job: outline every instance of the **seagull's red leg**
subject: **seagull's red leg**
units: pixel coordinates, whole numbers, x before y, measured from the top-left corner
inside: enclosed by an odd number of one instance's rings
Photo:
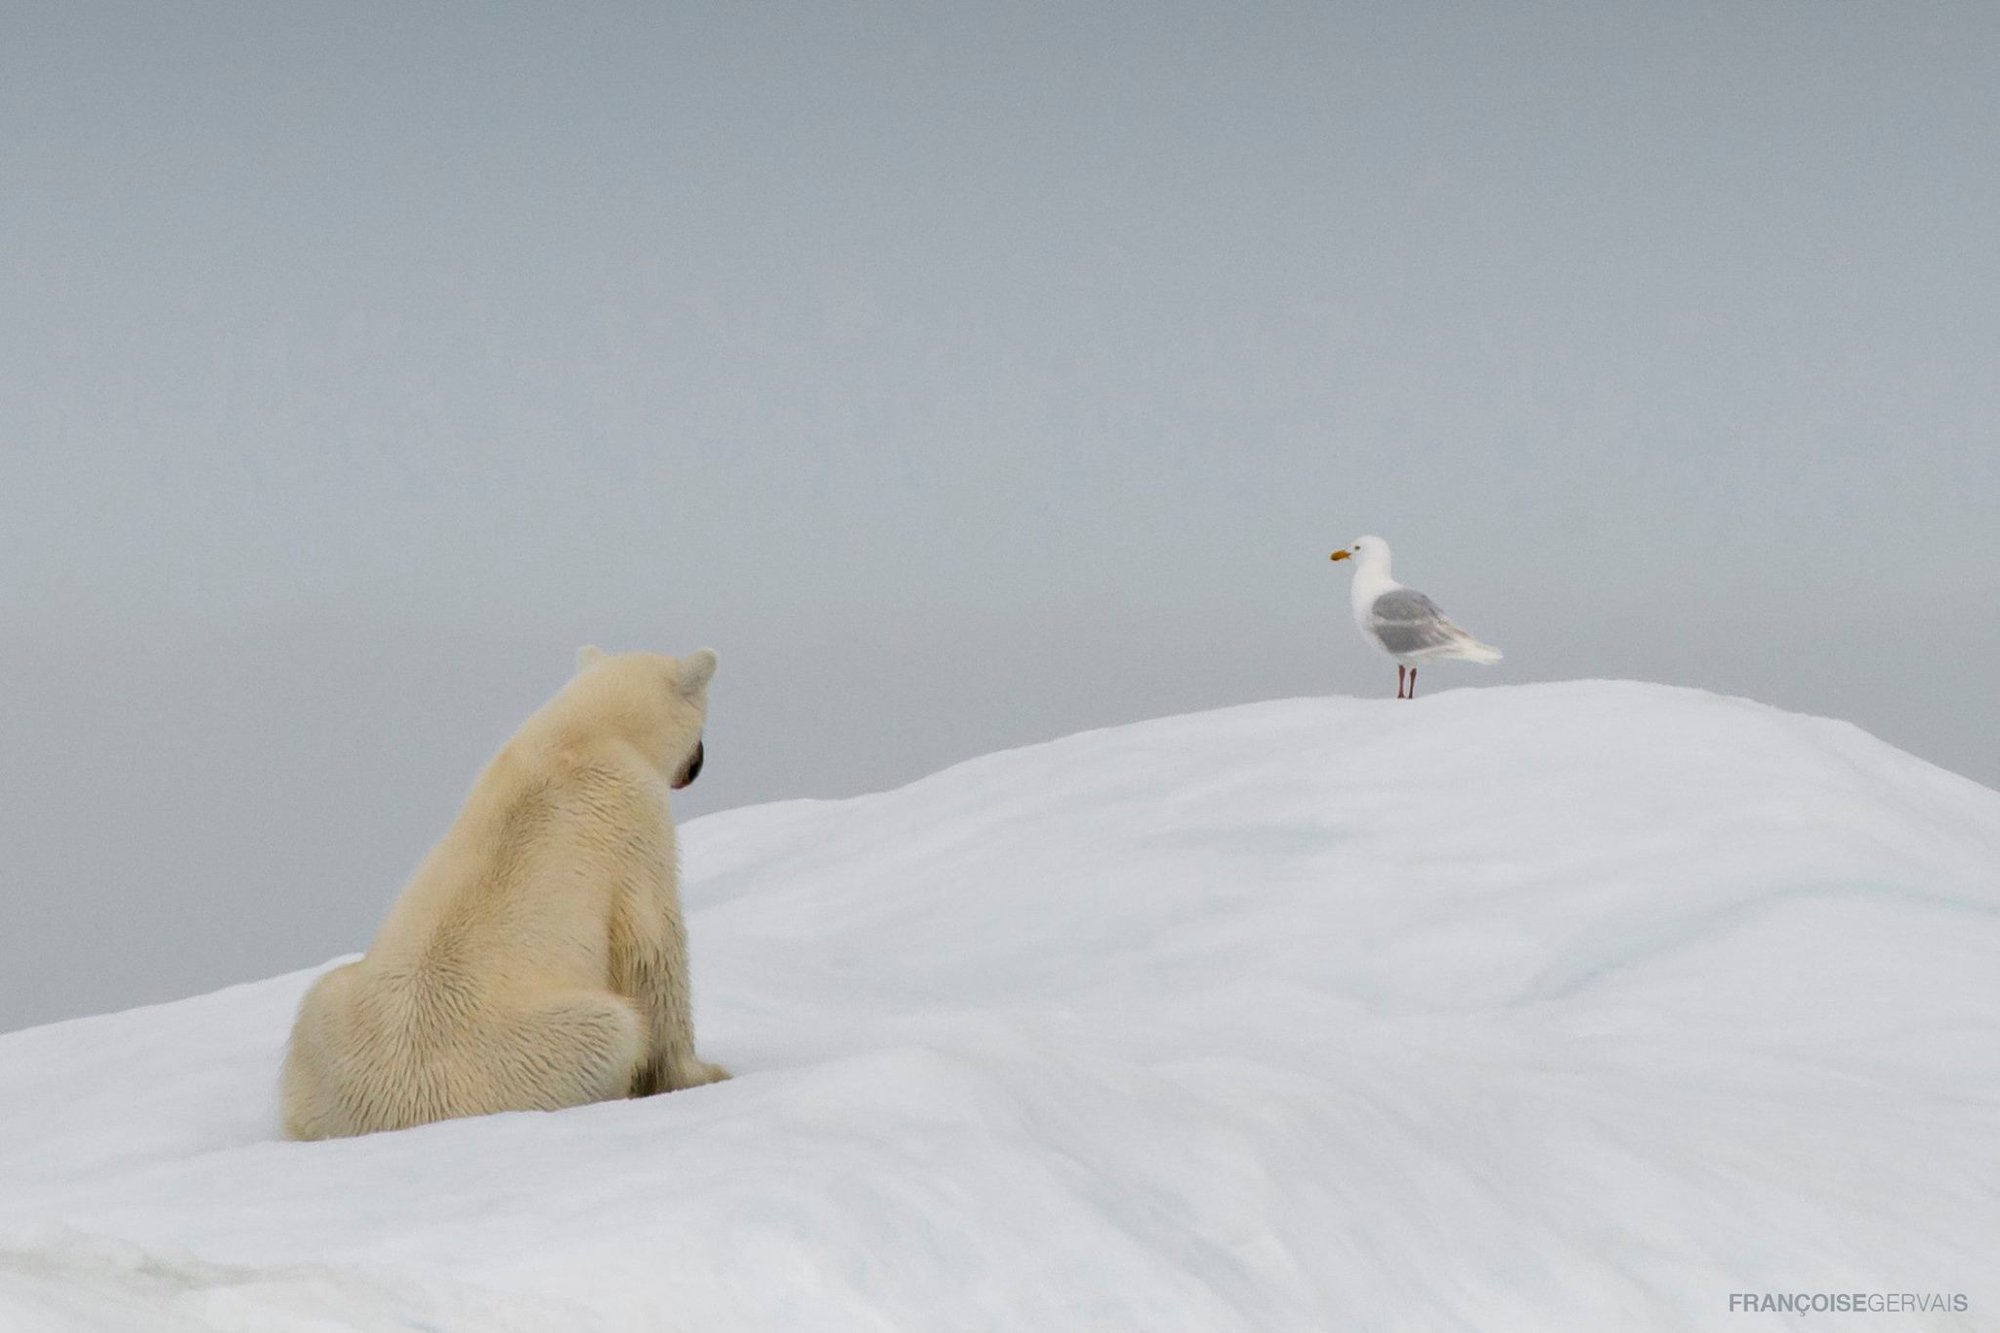
[[[1413,700],[1415,696],[1415,683],[1417,670],[1413,665],[1410,670],[1409,692],[1408,697]]]
[[[1405,673],[1406,669],[1404,665],[1398,664],[1398,689],[1397,698],[1401,699],[1405,697],[1404,691],[1405,689]]]

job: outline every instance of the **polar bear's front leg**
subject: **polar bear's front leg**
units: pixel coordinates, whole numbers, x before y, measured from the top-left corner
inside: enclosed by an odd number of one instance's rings
[[[658,914],[642,928],[622,932],[629,952],[631,992],[647,1019],[647,1059],[634,1078],[633,1096],[647,1096],[721,1081],[730,1077],[726,1068],[700,1059],[695,1050],[686,933],[676,905]]]

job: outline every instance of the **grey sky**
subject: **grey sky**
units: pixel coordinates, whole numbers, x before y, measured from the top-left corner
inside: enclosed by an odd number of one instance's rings
[[[1457,5],[115,6],[14,2],[0,26],[0,818],[0,1029],[184,994],[357,950],[492,748],[563,679],[575,645],[720,649],[707,772],[678,811],[882,788],[982,751],[1145,716],[1312,691],[1393,694],[1393,669],[1360,646],[1330,549],[1370,530],[1392,541],[1399,574],[1509,656],[1500,668],[1426,671],[1425,690],[1589,675],[1671,680],[1848,718],[1926,758],[2000,786],[2000,246],[2000,11],[1978,4]]]

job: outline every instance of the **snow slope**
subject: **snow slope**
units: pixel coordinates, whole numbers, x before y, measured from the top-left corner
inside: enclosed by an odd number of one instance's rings
[[[1054,1330],[2000,1328],[2000,795],[1911,758],[1849,726],[1696,692],[1615,681],[1438,693],[1415,701],[1322,699],[1267,703],[1095,732],[965,763],[892,793],[728,811],[683,829],[702,1044],[739,1076],[719,1087],[550,1115],[509,1115],[328,1144],[283,1144],[273,1134],[275,1070],[305,972],[186,1001],[0,1036],[0,1329]],[[1730,1315],[1729,1292],[1963,1293],[1963,1315]]]

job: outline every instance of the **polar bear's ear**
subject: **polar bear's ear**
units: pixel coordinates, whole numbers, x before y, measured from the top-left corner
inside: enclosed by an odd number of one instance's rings
[[[714,674],[718,664],[717,656],[713,650],[701,647],[680,660],[678,675],[679,688],[685,696],[694,697],[704,690]]]
[[[604,655],[602,650],[594,644],[588,644],[579,648],[576,654],[575,669],[579,673],[596,664]]]

